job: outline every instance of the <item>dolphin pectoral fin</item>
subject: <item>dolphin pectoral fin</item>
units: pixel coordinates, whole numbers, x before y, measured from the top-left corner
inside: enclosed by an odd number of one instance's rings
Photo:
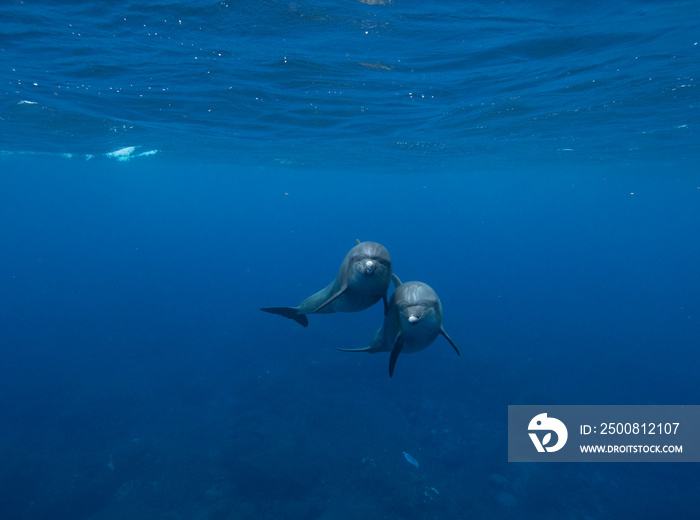
[[[444,336],[454,349],[458,355],[461,355],[458,349],[451,338],[449,336],[441,326],[439,333]]]
[[[342,348],[336,347],[336,351],[337,350],[345,352],[372,352],[370,345],[366,347],[358,348],[354,349]]]
[[[359,245],[361,242],[358,238],[357,240],[356,238],[355,245]]]
[[[343,285],[338,291],[324,301],[317,307],[313,309],[308,311],[308,314],[312,314],[317,312],[324,308],[330,304],[343,294],[347,288],[347,285]]]
[[[389,374],[392,378],[397,359],[404,345],[404,341],[400,334],[396,338],[390,357],[389,370]]]
[[[384,311],[384,315],[387,316],[389,311],[389,305],[386,294],[383,295]]]
[[[262,308],[259,310],[266,312],[279,315],[293,320],[298,323],[304,327],[308,327],[308,320],[305,314],[300,314],[296,308],[292,307],[275,307],[271,308]]]
[[[391,278],[394,283],[395,287],[398,288],[402,283],[398,276],[393,273],[392,272]]]

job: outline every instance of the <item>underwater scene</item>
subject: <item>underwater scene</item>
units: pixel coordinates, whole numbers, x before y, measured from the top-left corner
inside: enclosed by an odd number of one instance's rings
[[[509,462],[509,405],[700,405],[700,4],[695,0],[623,0],[616,2],[372,0],[76,2],[64,0],[6,0],[0,9],[0,517],[13,520],[464,519],[591,520],[699,517],[700,466],[694,462]]]

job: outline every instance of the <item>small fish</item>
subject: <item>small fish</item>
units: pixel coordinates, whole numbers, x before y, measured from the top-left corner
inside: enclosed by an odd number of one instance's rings
[[[411,464],[417,468],[419,467],[419,464],[417,460],[407,453],[405,452],[403,452],[403,454],[407,462]]]

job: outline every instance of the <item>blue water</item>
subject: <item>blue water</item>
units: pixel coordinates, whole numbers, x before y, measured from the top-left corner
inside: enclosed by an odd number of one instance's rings
[[[534,1],[426,2],[85,2],[12,0],[0,4],[0,514],[7,519],[438,519],[497,518],[542,519],[695,518],[699,507],[697,464],[507,463],[507,406],[514,404],[700,404],[697,373],[700,362],[700,5],[697,1],[545,2]],[[258,308],[294,304],[329,283],[356,238],[385,244],[401,279],[429,282],[443,300],[445,328],[462,352],[459,358],[442,337],[423,352],[400,356],[393,378],[388,378],[388,354],[349,354],[335,349],[365,347],[382,321],[381,304],[359,313],[310,316],[308,329]]]

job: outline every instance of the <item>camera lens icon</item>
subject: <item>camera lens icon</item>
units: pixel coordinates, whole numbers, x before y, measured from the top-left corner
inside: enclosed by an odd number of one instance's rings
[[[554,452],[558,451],[566,444],[568,437],[568,432],[566,427],[563,422],[555,418],[547,416],[547,412],[535,416],[528,425],[529,435],[538,452]],[[552,433],[556,433],[556,443],[550,446],[552,439]],[[543,435],[541,439],[538,434]]]

